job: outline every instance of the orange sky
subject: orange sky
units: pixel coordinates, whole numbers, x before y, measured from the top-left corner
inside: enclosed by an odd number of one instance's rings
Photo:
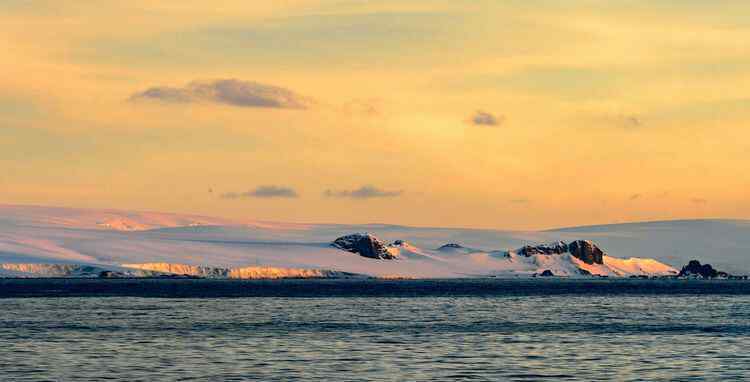
[[[11,0],[0,3],[0,202],[154,210],[283,221],[398,224],[523,229],[642,220],[707,217],[750,218],[748,159],[750,152],[750,25],[747,1],[574,1],[563,4],[555,1],[336,1],[222,2],[221,6],[204,2],[103,2],[94,7],[85,2]]]

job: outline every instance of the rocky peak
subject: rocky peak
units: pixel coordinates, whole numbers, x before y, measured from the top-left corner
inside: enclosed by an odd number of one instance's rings
[[[730,276],[727,273],[718,271],[713,268],[710,264],[702,264],[696,260],[691,260],[688,264],[683,267],[677,277],[694,277],[709,278],[726,277]]]
[[[598,247],[590,241],[586,240],[577,240],[570,243],[566,243],[562,241],[549,244],[531,245],[527,245],[517,250],[516,253],[528,257],[534,255],[551,255],[569,253],[573,256],[588,264],[603,264],[603,260],[604,252]]]
[[[568,244],[568,249],[571,254],[572,255],[587,264],[603,264],[603,260],[604,252],[597,246],[588,240],[577,240]]]
[[[363,257],[375,259],[384,259],[388,260],[397,259],[398,256],[390,252],[386,244],[376,237],[368,233],[356,233],[354,234],[346,235],[338,238],[331,243],[332,246],[349,252],[356,253]]]
[[[548,255],[553,254],[560,254],[568,252],[568,246],[565,242],[559,241],[555,243],[535,245],[536,246],[527,245],[521,248],[516,252],[519,254],[528,257],[532,255],[539,254],[544,254]]]

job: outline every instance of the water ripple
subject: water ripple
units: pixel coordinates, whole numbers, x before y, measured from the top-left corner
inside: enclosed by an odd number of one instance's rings
[[[412,298],[359,297],[345,298],[238,298],[234,299],[52,298],[5,299],[0,314],[0,381],[74,380],[242,381],[251,380],[276,381],[362,381],[458,381],[661,380],[741,380],[750,374],[750,296],[682,295],[631,296],[627,295],[569,296],[434,297]]]

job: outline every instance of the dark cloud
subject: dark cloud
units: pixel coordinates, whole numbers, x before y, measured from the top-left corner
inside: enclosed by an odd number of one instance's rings
[[[472,116],[470,120],[471,124],[479,126],[497,126],[501,124],[503,119],[502,116],[496,116],[490,113],[484,111],[478,110]]]
[[[235,79],[220,79],[207,81],[194,81],[183,87],[170,87],[162,86],[152,87],[134,94],[130,97],[130,101],[151,100],[173,103],[206,102],[212,102],[241,107],[269,108],[304,109],[310,105],[310,100],[284,88],[248,81],[243,81]]]
[[[363,199],[395,197],[402,195],[405,191],[401,190],[384,190],[370,185],[366,185],[353,190],[327,190],[323,193],[326,197],[343,198]]]
[[[129,99],[134,100],[147,99],[158,100],[166,102],[185,103],[193,101],[193,97],[187,89],[168,87],[152,87],[144,91],[133,95]]]
[[[221,198],[226,199],[258,198],[297,198],[298,196],[297,192],[292,188],[269,185],[267,186],[260,186],[253,190],[241,193],[231,192],[221,194]]]

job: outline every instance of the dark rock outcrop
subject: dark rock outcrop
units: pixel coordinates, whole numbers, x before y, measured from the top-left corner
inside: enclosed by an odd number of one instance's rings
[[[553,272],[550,270],[545,270],[538,276],[545,277],[549,277],[554,276]]]
[[[534,245],[536,246],[527,245],[517,250],[516,253],[527,257],[540,254],[549,255],[568,253],[588,264],[603,264],[603,260],[604,252],[598,247],[590,241],[586,240],[577,240],[570,243],[566,243],[562,241],[550,244]]]
[[[519,254],[528,257],[532,255],[539,254],[560,254],[568,252],[568,245],[564,242],[560,241],[555,243],[549,244],[542,244],[534,246],[527,245],[521,248],[516,252]]]
[[[388,260],[397,259],[398,257],[390,252],[389,252],[386,244],[375,236],[365,233],[358,233],[340,237],[335,240],[331,245],[335,247],[349,252],[356,253],[363,257],[375,259],[384,259]]]
[[[587,264],[603,264],[603,260],[604,252],[598,247],[590,241],[586,240],[577,240],[568,244],[568,249],[571,255],[581,260]]]
[[[713,268],[710,264],[702,264],[696,260],[692,260],[682,268],[677,277],[691,277],[711,279],[714,278],[728,278],[731,276],[725,272],[718,271]]]
[[[126,275],[122,273],[109,270],[103,270],[105,271],[101,271],[98,275],[99,278],[121,278],[126,277]]]

